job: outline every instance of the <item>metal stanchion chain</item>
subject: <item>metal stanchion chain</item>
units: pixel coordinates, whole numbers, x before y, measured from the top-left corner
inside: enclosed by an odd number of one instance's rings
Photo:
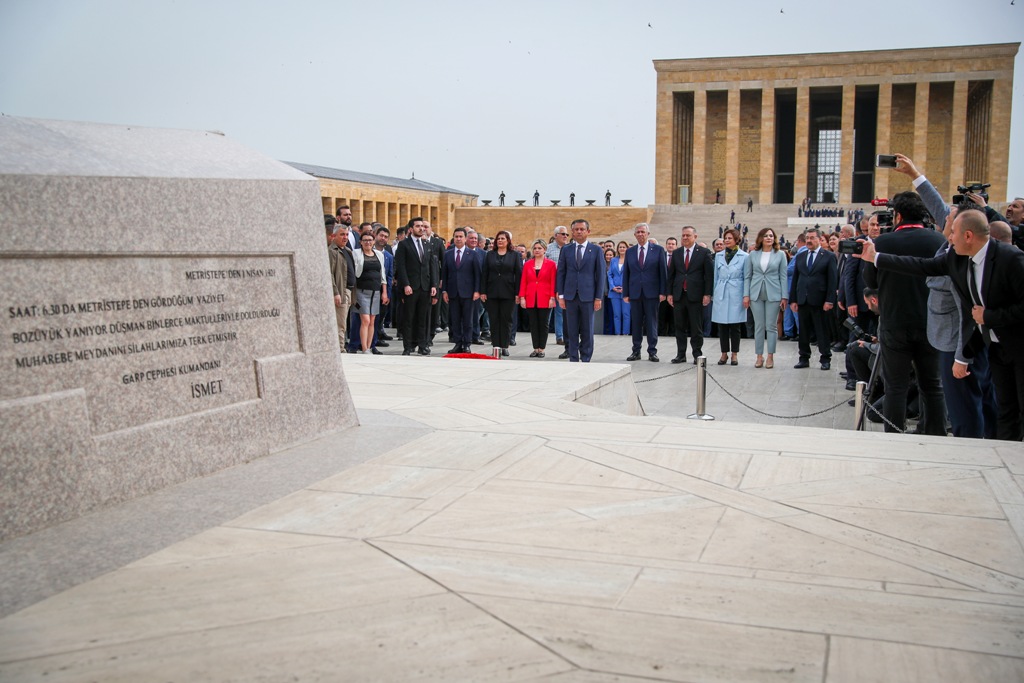
[[[680,370],[663,375],[639,380],[634,379],[634,384],[636,384],[654,381],[696,370],[696,366],[691,366]]]
[[[906,434],[906,431],[897,427],[881,413],[877,410],[873,406],[870,401],[865,401],[865,404],[868,410],[869,410],[876,415],[895,431],[900,434]]]
[[[727,389],[708,371],[707,376],[730,397],[748,409],[759,414],[770,417],[781,419],[798,419],[817,416],[831,411],[847,403],[847,399],[843,399],[839,403],[816,412],[803,415],[788,416],[769,413],[753,407],[739,399]]]

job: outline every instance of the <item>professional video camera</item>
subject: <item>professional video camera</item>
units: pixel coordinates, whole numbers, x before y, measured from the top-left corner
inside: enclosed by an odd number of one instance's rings
[[[894,211],[889,207],[889,200],[886,198],[877,198],[871,201],[871,206],[880,207],[875,213],[880,230],[883,233],[892,231],[894,227]],[[854,253],[861,253],[859,252],[851,252]]]
[[[952,205],[959,206],[966,203],[974,203],[964,195],[971,193],[979,195],[988,203],[989,195],[984,191],[992,185],[985,183],[972,183],[966,186],[958,186],[957,190],[959,194],[953,195],[952,200]]]
[[[866,332],[859,326],[854,318],[849,317],[842,321],[842,325],[852,333],[859,340],[867,342],[872,342],[874,337]]]

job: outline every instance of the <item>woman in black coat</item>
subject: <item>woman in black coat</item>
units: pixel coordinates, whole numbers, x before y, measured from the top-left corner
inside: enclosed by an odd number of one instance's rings
[[[481,299],[484,303],[491,322],[491,340],[493,348],[500,349],[501,355],[509,356],[508,348],[511,336],[513,313],[518,302],[522,264],[521,256],[511,247],[512,239],[509,232],[502,230],[497,233],[494,240],[494,248],[484,254],[481,271]]]

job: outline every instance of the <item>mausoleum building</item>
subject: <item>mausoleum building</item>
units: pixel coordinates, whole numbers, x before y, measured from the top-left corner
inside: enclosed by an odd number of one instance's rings
[[[656,204],[768,203],[795,203],[808,197],[817,202],[845,204],[865,202],[890,193],[890,173],[875,173],[875,155],[899,152],[909,155],[945,196],[966,180],[991,183],[990,196],[1001,201],[1007,194],[1013,66],[1020,43],[952,47],[768,56],[657,60]]]

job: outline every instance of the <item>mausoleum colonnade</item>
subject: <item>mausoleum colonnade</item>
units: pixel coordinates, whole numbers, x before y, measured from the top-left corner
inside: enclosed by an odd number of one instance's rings
[[[658,77],[656,175],[656,203],[795,203],[809,197],[818,202],[843,204],[860,203],[889,194],[890,173],[875,173],[875,155],[900,152],[911,156],[943,194],[952,194],[963,181],[991,182],[990,195],[1001,200],[1007,193],[1013,62],[1020,43],[996,45],[781,56],[654,61]]]

